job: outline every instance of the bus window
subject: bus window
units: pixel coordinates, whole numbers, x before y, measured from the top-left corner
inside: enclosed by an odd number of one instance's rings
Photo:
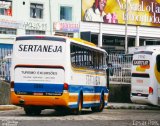
[[[158,72],[160,72],[160,55],[157,55],[156,61],[157,67]]]
[[[99,53],[99,69],[103,69],[104,65],[103,67],[103,54],[101,53]]]
[[[74,67],[76,64],[76,55],[75,54],[76,50],[76,46],[74,45],[72,45],[71,48],[71,63]]]

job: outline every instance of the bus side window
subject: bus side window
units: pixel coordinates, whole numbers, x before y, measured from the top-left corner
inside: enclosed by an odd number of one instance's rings
[[[73,66],[76,65],[76,46],[75,45],[71,45],[71,62]]]
[[[158,72],[160,72],[160,55],[157,55],[156,59],[156,63]]]

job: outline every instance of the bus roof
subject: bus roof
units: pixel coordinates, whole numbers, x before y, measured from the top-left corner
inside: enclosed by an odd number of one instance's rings
[[[149,46],[145,46],[131,47],[129,48],[129,52],[130,54],[134,54],[135,52],[146,51],[160,51],[160,45],[147,45]]]
[[[23,40],[38,40],[36,39],[41,40],[48,40],[57,41],[61,41],[65,42],[68,40],[66,39],[73,40],[71,41],[79,44],[85,45],[94,49],[107,53],[105,50],[98,47],[93,43],[87,41],[79,38],[70,38],[65,36],[61,36],[53,35],[55,36],[43,35],[26,35],[22,36],[18,36],[16,37],[16,41]]]
[[[58,36],[54,36],[40,35],[26,35],[22,36],[18,36],[16,37],[16,41],[23,40],[44,40],[57,41],[61,41],[66,42],[66,38],[64,37]]]
[[[70,38],[73,40],[77,41],[77,42],[86,44],[92,46],[96,47],[96,45],[95,44],[82,39],[78,38]]]
[[[99,46],[98,48],[94,43],[78,38],[70,38],[70,40],[72,40],[76,43],[78,43],[84,45],[85,45],[94,49],[107,53],[103,48],[102,50]]]

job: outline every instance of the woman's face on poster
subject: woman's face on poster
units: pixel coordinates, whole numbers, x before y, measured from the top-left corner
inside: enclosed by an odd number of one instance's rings
[[[107,0],[99,0],[99,10],[102,11],[103,11],[106,5]]]

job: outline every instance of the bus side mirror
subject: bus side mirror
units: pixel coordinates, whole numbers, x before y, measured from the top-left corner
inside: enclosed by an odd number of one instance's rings
[[[109,68],[106,64],[106,66],[103,66],[103,68],[106,72],[107,78],[107,87],[109,90]]]
[[[160,55],[157,55],[156,59],[156,63],[158,72],[160,72]]]

